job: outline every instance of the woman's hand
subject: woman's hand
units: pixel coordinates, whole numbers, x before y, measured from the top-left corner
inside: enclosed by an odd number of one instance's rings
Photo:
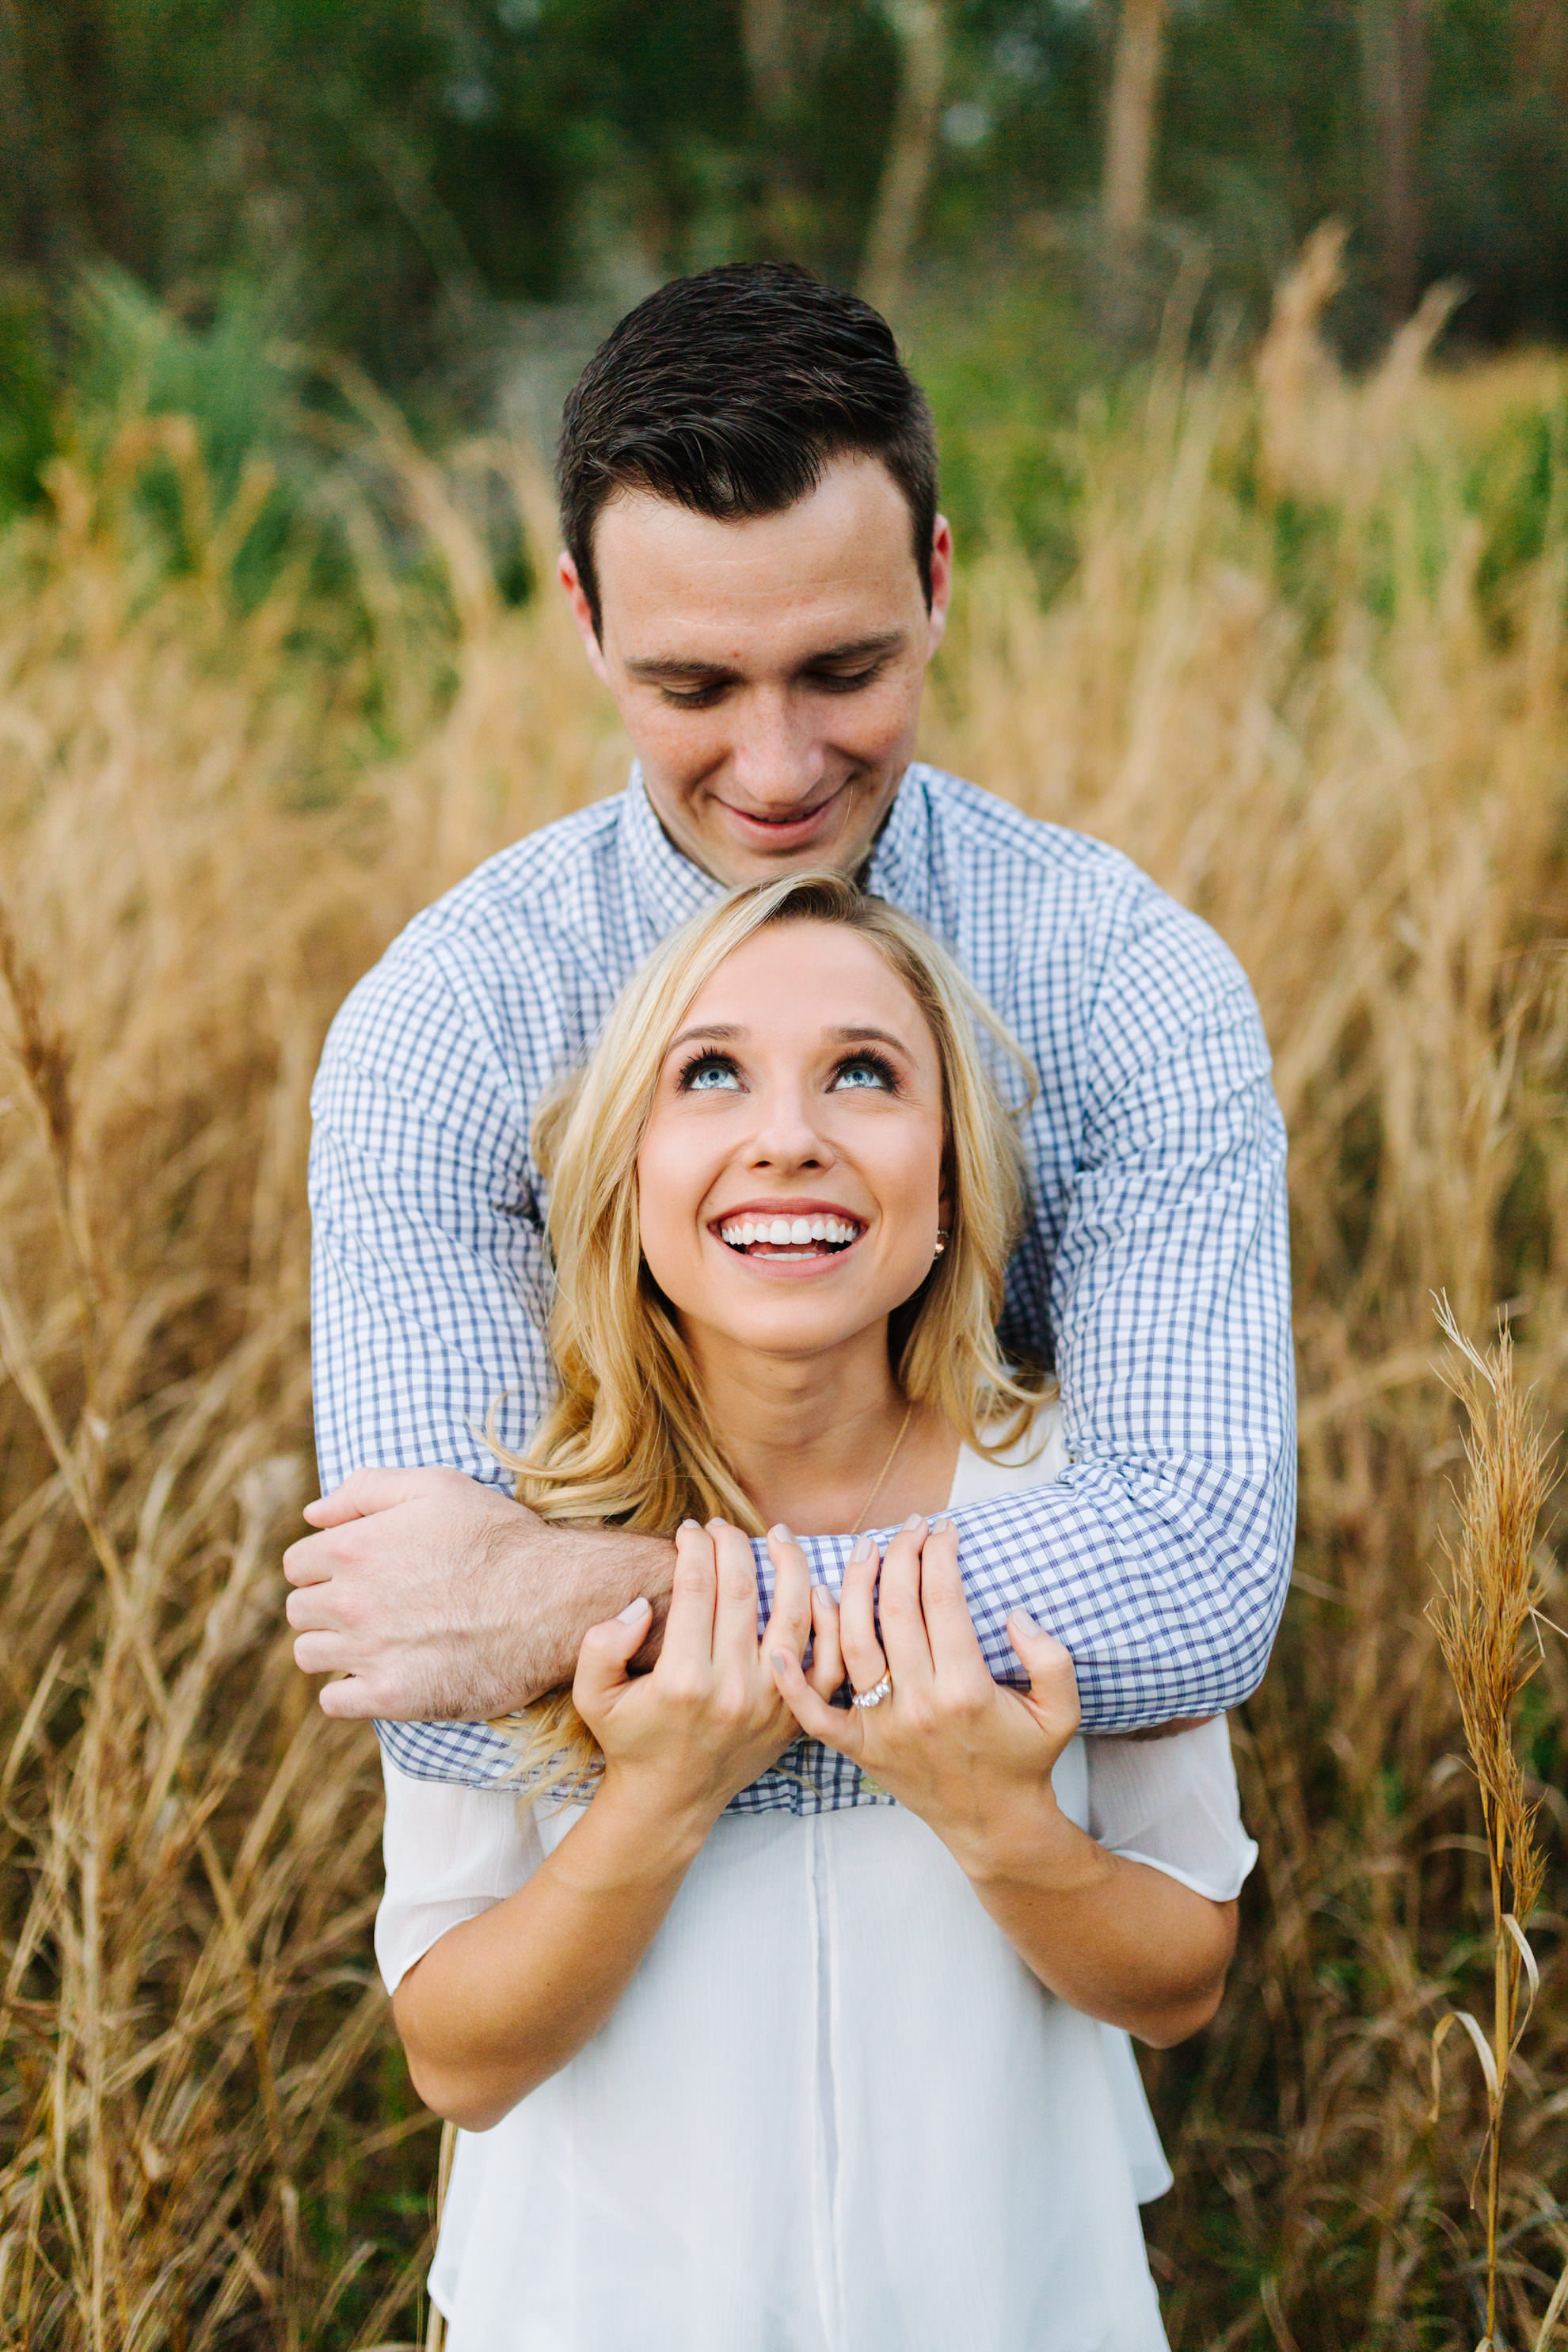
[[[1032,1846],[1060,1820],[1050,1788],[1050,1771],[1079,1725],[1079,1709],[1071,1660],[1064,1647],[1019,1610],[1007,1622],[1008,1637],[1032,1683],[1027,1695],[996,1685],[980,1651],[958,1568],[958,1534],[951,1522],[910,1519],[894,1538],[880,1567],[870,1538],[859,1539],[845,1573],[839,1609],[820,1588],[813,1594],[816,1642],[814,1671],[808,1683],[796,1654],[781,1643],[767,1644],[777,1685],[803,1729],[854,1761],[937,1832],[972,1876],[989,1868],[1001,1844],[1019,1837]],[[869,1692],[889,1676],[891,1693],[873,1707],[836,1708],[825,1703],[823,1690],[837,1685],[840,1663],[857,1694]],[[883,1642],[878,1640],[875,1607],[879,1597]]]
[[[573,1693],[576,1707],[605,1754],[605,1790],[639,1795],[663,1817],[681,1819],[704,1836],[730,1799],[765,1770],[796,1735],[798,1725],[774,1678],[770,1654],[786,1656],[809,1691],[800,1663],[812,1628],[812,1596],[804,1555],[784,1529],[772,1530],[767,1540],[775,1572],[773,1610],[761,1644],[757,1638],[757,1583],[750,1538],[729,1524],[714,1519],[706,1529],[689,1520],[678,1530],[676,1564],[662,1649],[652,1673],[631,1677],[626,1666],[647,1634],[649,1607],[646,1600],[588,1632],[582,1644]],[[814,1667],[811,1684],[825,1689],[821,1669]]]

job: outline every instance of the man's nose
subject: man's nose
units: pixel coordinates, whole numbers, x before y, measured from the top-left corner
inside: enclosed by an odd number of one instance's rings
[[[782,688],[758,688],[740,698],[730,751],[734,780],[749,805],[763,814],[776,814],[806,801],[823,779],[823,749],[811,713]]]

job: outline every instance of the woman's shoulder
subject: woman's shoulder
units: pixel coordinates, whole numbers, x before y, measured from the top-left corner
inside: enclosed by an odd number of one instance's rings
[[[948,1507],[956,1509],[1000,1495],[1054,1483],[1069,1463],[1062,1433],[1060,1400],[1054,1397],[1042,1402],[1021,1434],[1000,1453],[984,1453],[965,1444],[960,1449]]]

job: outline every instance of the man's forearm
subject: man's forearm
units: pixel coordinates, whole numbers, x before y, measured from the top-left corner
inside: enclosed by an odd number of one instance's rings
[[[663,1538],[609,1529],[552,1526],[495,1489],[450,1468],[364,1469],[306,1509],[313,1529],[285,1555],[297,1664],[305,1671],[337,1677],[324,1685],[321,1703],[330,1715],[396,1723],[480,1723],[513,1712],[572,1678],[583,1634],[641,1595],[653,1604],[653,1629],[646,1653],[656,1655],[673,1571],[674,1546]]]
[[[512,1706],[520,1708],[573,1679],[583,1636],[591,1627],[616,1615],[634,1599],[647,1597],[653,1608],[653,1622],[647,1640],[637,1654],[633,1668],[652,1664],[661,1644],[675,1558],[674,1545],[668,1538],[613,1528],[550,1526],[542,1536],[531,1527],[511,1567],[521,1602],[515,1663],[519,1686]]]
[[[1239,1704],[1260,1681],[1288,1583],[1293,1524],[1293,1483],[1289,1461],[1255,1471],[1227,1513],[1205,1509],[1199,1498],[1187,1512],[1163,1512],[1130,1501],[1126,1483],[1087,1479],[1011,1493],[952,1512],[961,1536],[960,1566],[984,1655],[999,1682],[1017,1683],[1021,1674],[1005,1631],[1008,1612],[1020,1606],[1063,1642],[1074,1658],[1086,1731],[1123,1736],[1146,1727],[1202,1720]],[[805,1538],[813,1578],[838,1592],[850,1538]],[[755,1543],[761,1615],[771,1606],[771,1567],[762,1542]]]

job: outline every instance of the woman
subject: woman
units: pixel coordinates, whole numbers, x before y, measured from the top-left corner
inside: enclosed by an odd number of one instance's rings
[[[416,2086],[462,2128],[431,2285],[455,2352],[1152,2352],[1163,2343],[1136,2205],[1168,2184],[1126,2035],[1167,2044],[1205,2021],[1218,2000],[1234,1938],[1234,1896],[1249,1865],[1223,1721],[1151,1743],[1082,1741],[1067,1654],[1022,1614],[1007,1625],[1029,1692],[991,1681],[964,1601],[949,1507],[1068,1470],[1058,1406],[998,1355],[994,1329],[1021,1189],[1013,1125],[978,1045],[992,1022],[949,960],[914,924],[828,877],[742,891],[670,939],[623,994],[581,1078],[542,1123],[559,1291],[552,1334],[562,1391],[518,1474],[522,1498],[548,1515],[678,1529],[676,1583],[653,1672],[626,1671],[651,1628],[646,1601],[585,1637],[574,1687],[517,1727],[529,1796],[387,1780],[387,1887],[376,1942]],[[733,1801],[804,1733],[866,1769],[873,1801],[832,1811],[745,1811]],[[883,1558],[863,1538],[835,1608],[791,1534],[901,1522]],[[773,1614],[759,1643],[750,1531],[769,1530]]]

